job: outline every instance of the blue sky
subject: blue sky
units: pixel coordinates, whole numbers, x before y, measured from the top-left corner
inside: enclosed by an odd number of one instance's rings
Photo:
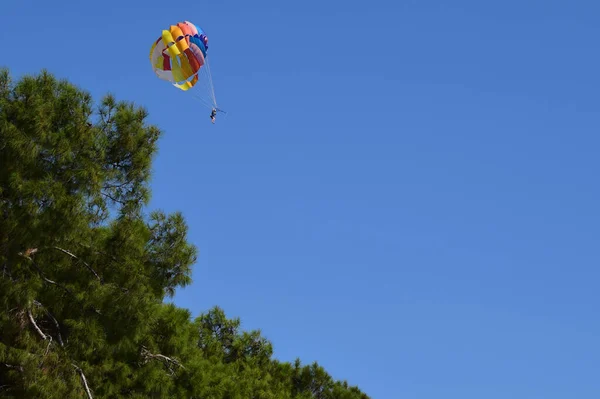
[[[274,344],[277,358],[321,363],[335,378],[346,379],[377,399],[596,398],[600,395],[599,251],[600,225],[598,175],[600,58],[598,54],[600,3],[594,1],[390,1],[219,1],[209,2],[107,1],[97,2],[20,0],[3,4],[0,36],[6,48],[1,62],[18,75],[46,69],[89,90],[97,98],[107,92],[147,107],[151,120],[165,131],[154,167],[152,208],[183,212],[190,225],[190,238],[201,250],[192,286],[178,293],[176,302],[197,314],[217,304],[248,329],[259,328]],[[219,105],[229,113],[212,126],[203,105],[153,76],[148,59],[149,47],[164,28],[185,18],[198,24],[209,34],[211,65]]]

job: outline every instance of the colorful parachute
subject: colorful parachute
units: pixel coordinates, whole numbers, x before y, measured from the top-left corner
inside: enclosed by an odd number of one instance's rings
[[[171,82],[174,86],[184,91],[194,88],[194,96],[210,108],[218,109],[215,96],[213,83],[207,56],[208,46],[208,37],[200,28],[187,20],[170,26],[169,30],[163,30],[161,36],[153,44],[150,51],[150,59],[153,70],[160,79]]]

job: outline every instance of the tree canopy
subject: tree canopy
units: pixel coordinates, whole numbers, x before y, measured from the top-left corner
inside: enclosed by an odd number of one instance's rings
[[[45,71],[14,81],[6,68],[0,74],[0,396],[42,398],[149,398],[260,399],[274,398],[323,399],[368,399],[367,395],[344,381],[336,381],[318,364],[289,363],[273,359],[272,344],[257,331],[241,331],[239,319],[230,319],[218,306],[192,320],[190,311],[165,302],[179,288],[191,283],[191,269],[197,258],[197,249],[187,241],[187,224],[182,214],[148,210],[150,171],[161,129],[147,123],[146,109],[106,94],[97,105],[86,91]]]

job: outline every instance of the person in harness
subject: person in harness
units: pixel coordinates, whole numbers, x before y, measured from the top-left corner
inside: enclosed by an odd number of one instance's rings
[[[216,118],[217,110],[214,108],[213,108],[211,113],[210,116],[212,122],[214,125]]]

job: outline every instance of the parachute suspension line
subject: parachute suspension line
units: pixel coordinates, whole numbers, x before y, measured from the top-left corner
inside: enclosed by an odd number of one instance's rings
[[[208,65],[208,58],[207,58],[203,67],[197,73],[198,77],[198,81],[196,85],[196,90],[190,90],[188,93],[194,98],[200,102],[209,109],[218,109],[216,99],[213,83],[212,76],[210,69]]]
[[[191,97],[200,102],[209,109],[217,108],[211,100],[211,96],[207,95],[201,95],[197,94],[199,93],[204,89],[208,90],[202,85],[203,84],[198,83],[196,89],[198,90],[192,91],[191,90],[185,95],[191,95]]]
[[[192,97],[199,101],[205,106],[209,109],[212,109],[213,107],[213,105],[205,99],[199,96],[194,93],[193,92]]]
[[[209,81],[212,97],[213,103],[216,109],[217,108],[218,108],[215,94],[213,81],[208,58],[206,60],[206,64],[208,75]]]

